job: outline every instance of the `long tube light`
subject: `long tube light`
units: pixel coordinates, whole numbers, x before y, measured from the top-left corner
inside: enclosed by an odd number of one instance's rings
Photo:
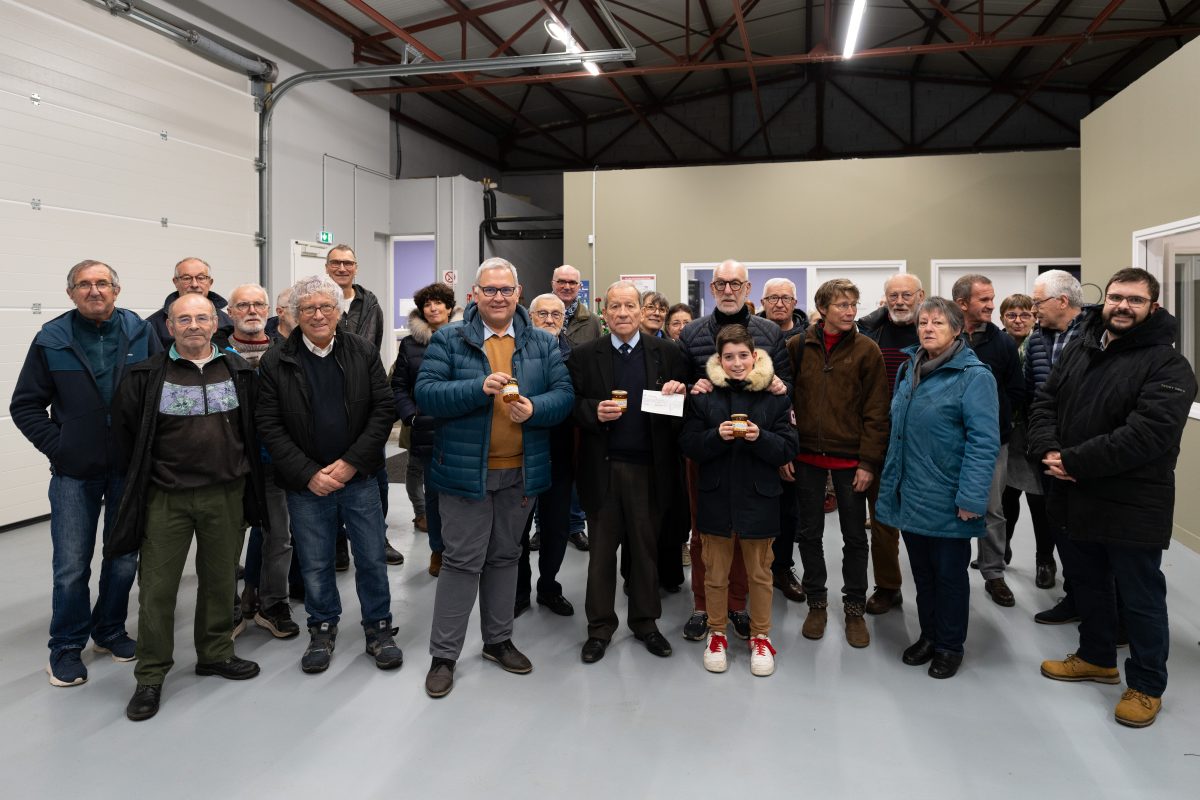
[[[856,46],[866,5],[866,0],[854,0],[849,23],[843,54],[843,58],[848,59],[852,57],[855,51]]]
[[[567,52],[576,54],[584,52],[582,48],[572,35],[569,29],[552,20],[547,19],[544,24],[547,34],[564,45]],[[598,76],[601,71],[598,65],[592,61],[588,60],[583,62],[584,69],[593,76]]]

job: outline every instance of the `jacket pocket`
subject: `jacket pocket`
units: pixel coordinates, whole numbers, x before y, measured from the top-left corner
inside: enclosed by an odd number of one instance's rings
[[[757,479],[754,484],[756,491],[760,496],[767,497],[776,497],[782,495],[782,488],[779,479],[773,481],[768,479]]]

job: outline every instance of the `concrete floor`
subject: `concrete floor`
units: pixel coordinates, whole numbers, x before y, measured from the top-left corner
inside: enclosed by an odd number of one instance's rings
[[[688,592],[664,596],[661,626],[676,650],[669,660],[652,657],[626,630],[618,634],[604,659],[594,666],[580,663],[586,555],[570,548],[561,578],[578,614],[564,619],[536,607],[517,620],[515,641],[536,665],[530,676],[509,675],[479,657],[480,638],[473,623],[451,696],[434,702],[422,692],[435,579],[425,573],[429,550],[424,534],[414,534],[404,486],[392,485],[391,538],[409,562],[389,569],[395,618],[407,662],[398,672],[380,673],[363,653],[351,572],[338,577],[348,617],[329,672],[306,676],[297,667],[307,636],[280,642],[252,625],[236,644],[239,655],[259,661],[263,674],[247,683],[195,676],[191,632],[196,574],[186,571],[177,614],[177,667],[167,680],[160,714],[148,723],[129,723],[122,712],[134,686],[130,667],[86,651],[91,680],[81,688],[52,688],[44,671],[50,602],[50,547],[47,522],[0,534],[0,768],[9,798],[133,798],[484,797],[665,798],[795,792],[806,798],[954,797],[1196,798],[1200,778],[1200,555],[1175,545],[1164,556],[1172,618],[1171,681],[1158,722],[1146,730],[1123,729],[1111,717],[1123,687],[1051,682],[1039,676],[1039,661],[1074,650],[1075,628],[1038,626],[1031,619],[1059,595],[1033,586],[1033,536],[1025,520],[1019,525],[1009,578],[1018,606],[1003,610],[988,599],[975,571],[966,661],[955,679],[936,682],[898,658],[918,632],[911,593],[903,610],[869,620],[872,646],[858,651],[845,644],[838,614],[821,642],[806,641],[799,632],[805,609],[775,594],[773,639],[779,652],[777,673],[766,680],[750,676],[746,653],[734,642],[729,673],[712,675],[701,666],[701,644],[684,641],[679,631],[691,608]],[[828,516],[831,575],[838,575],[836,516]],[[136,634],[136,587],[128,630]]]

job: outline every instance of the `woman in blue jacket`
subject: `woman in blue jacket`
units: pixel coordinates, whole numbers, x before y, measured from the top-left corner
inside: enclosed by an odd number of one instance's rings
[[[949,300],[935,296],[925,301],[918,310],[918,346],[908,349],[912,358],[900,367],[892,402],[890,440],[881,480],[877,514],[881,521],[902,530],[914,578],[921,633],[919,640],[904,651],[902,661],[912,666],[932,662],[927,673],[934,678],[952,678],[962,661],[968,622],[970,539],[985,536],[985,515],[993,469],[999,451],[998,396],[994,377],[961,338],[964,322],[960,309]]]

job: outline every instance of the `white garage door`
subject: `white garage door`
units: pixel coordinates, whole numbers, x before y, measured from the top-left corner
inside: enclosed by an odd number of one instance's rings
[[[118,303],[145,316],[157,309],[173,287],[170,280],[174,263],[186,256],[200,256],[212,266],[216,291],[226,295],[236,284],[257,280],[256,117],[246,78],[207,62],[158,35],[78,0],[0,0],[0,247],[3,288],[0,313],[0,526],[48,513],[46,460],[17,432],[7,412],[12,391],[30,342],[42,324],[72,307],[64,290],[69,266],[89,257],[117,268],[123,288]]]

